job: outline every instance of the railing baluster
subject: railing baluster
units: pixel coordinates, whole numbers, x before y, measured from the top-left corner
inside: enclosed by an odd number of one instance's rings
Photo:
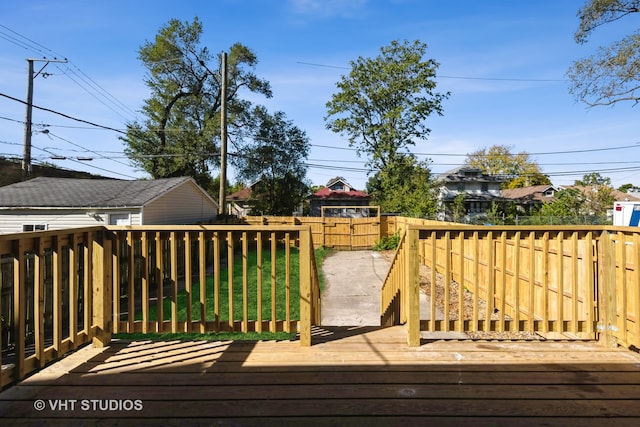
[[[128,263],[127,262],[128,268],[127,283],[128,281],[127,309],[128,313],[127,318],[127,332],[132,333],[134,332],[135,314],[135,300],[136,296],[135,289],[135,250],[134,231],[128,231],[126,241],[127,245]]]
[[[529,244],[529,265],[528,296],[528,304],[527,308],[528,314],[528,326],[527,331],[534,334],[535,328],[536,317],[535,308],[535,291],[536,283],[535,279],[536,275],[536,248],[535,244],[536,240],[536,235],[535,231],[529,231],[528,246]]]
[[[258,231],[256,235],[256,243],[257,259],[256,263],[257,275],[257,281],[256,285],[257,289],[256,295],[257,299],[256,308],[257,312],[256,321],[256,332],[262,332],[263,312],[262,314],[263,308],[263,249],[262,232]]]
[[[157,299],[157,332],[160,333],[164,332],[164,278],[165,280],[164,261],[165,257],[164,252],[164,246],[161,232],[155,232],[155,238],[156,248],[155,252],[156,264],[155,269],[156,273]]]
[[[141,240],[140,244],[141,248],[142,265],[141,268],[141,287],[142,331],[145,334],[149,332],[149,249],[148,234],[146,231],[142,231],[140,236]]]
[[[270,332],[276,332],[277,328],[277,313],[276,276],[277,271],[276,268],[276,252],[277,250],[276,233],[272,231],[271,236],[271,319]]]
[[[564,323],[564,250],[564,234],[562,231],[557,234],[557,285],[557,298],[556,327],[555,331],[561,333],[565,332]]]
[[[204,334],[206,331],[207,308],[206,291],[207,279],[206,275],[207,269],[206,244],[206,233],[201,230],[198,234],[198,248],[199,270],[199,302],[200,324],[199,331]]]
[[[228,326],[230,331],[234,331],[235,318],[234,315],[234,265],[235,261],[234,256],[234,237],[232,232],[228,232],[226,240],[227,246],[227,259],[228,281]]]
[[[45,329],[44,325],[45,311],[45,306],[44,302],[45,296],[45,250],[41,238],[36,238],[36,253],[34,261],[34,314],[34,334],[35,354],[38,362],[36,367],[40,368],[44,367],[46,362],[45,357]]]
[[[516,332],[520,330],[520,320],[521,316],[520,305],[520,275],[521,245],[521,231],[516,231],[514,238],[513,255],[512,259],[513,265],[513,278],[512,282],[513,286],[513,320],[511,323],[509,330],[513,332]]]
[[[291,278],[290,274],[291,266],[291,248],[290,233],[286,232],[285,235],[284,246],[285,244],[285,318],[284,331],[288,333],[291,332],[290,321],[291,323]]]
[[[242,288],[243,310],[242,312],[243,314],[241,330],[245,333],[248,332],[249,314],[249,295],[248,290],[249,286],[248,273],[248,237],[246,232],[243,232],[241,237],[242,241],[242,282],[243,290]]]
[[[220,332],[221,309],[220,304],[221,292],[220,273],[221,265],[220,236],[218,232],[213,232],[213,244],[214,282],[214,313],[215,331]]]
[[[185,231],[184,236],[184,265],[185,287],[186,294],[185,319],[185,332],[192,332],[192,324],[193,320],[192,309],[193,298],[192,297],[193,286],[192,279],[193,279],[192,268],[191,235],[189,231]]]

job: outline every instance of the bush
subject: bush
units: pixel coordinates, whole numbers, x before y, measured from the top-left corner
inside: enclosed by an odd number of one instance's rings
[[[376,251],[391,250],[395,250],[398,246],[400,241],[400,236],[397,232],[395,235],[382,237],[376,244],[372,249]]]

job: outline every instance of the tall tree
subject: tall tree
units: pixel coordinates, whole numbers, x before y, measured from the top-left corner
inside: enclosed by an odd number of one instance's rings
[[[574,185],[579,186],[611,186],[611,178],[603,176],[598,172],[592,172],[587,174],[583,175],[582,179],[574,181]]]
[[[522,152],[515,154],[512,153],[512,147],[504,145],[494,145],[488,148],[483,148],[467,155],[465,160],[465,164],[477,168],[490,175],[499,175],[505,177],[507,181],[504,186],[506,188],[518,188],[536,185],[550,185],[551,182],[548,176],[543,174],[539,166],[535,161],[531,159],[528,153]]]
[[[596,53],[591,56],[574,62],[567,74],[571,81],[570,93],[578,99],[590,106],[609,105],[624,101],[632,101],[634,105],[640,101],[640,32],[636,31],[619,40],[598,49]],[[574,36],[577,43],[586,43],[593,32],[599,27],[619,20],[640,11],[640,0],[587,0],[585,4],[578,12],[579,26]]]
[[[383,209],[394,210],[408,205],[391,201],[391,195],[384,195],[381,191],[407,191],[411,188],[426,197],[420,204],[430,205],[430,188],[415,188],[416,181],[408,188],[400,190],[398,183],[407,178],[407,168],[416,169],[415,160],[408,157],[408,147],[415,145],[417,139],[426,139],[430,132],[426,119],[433,114],[442,115],[442,103],[450,94],[436,92],[435,76],[439,64],[432,59],[425,59],[427,45],[417,40],[412,43],[392,41],[390,45],[382,47],[378,56],[374,58],[359,58],[350,62],[351,72],[337,83],[338,92],[333,95],[327,105],[326,128],[347,137],[350,146],[356,148],[358,155],[364,155],[368,158],[367,165],[374,175],[370,184]],[[421,176],[430,175],[427,165],[420,165]]]
[[[220,131],[221,83],[220,55],[212,55],[207,47],[201,46],[202,24],[196,17],[192,23],[172,19],[160,29],[153,41],[148,41],[139,49],[138,56],[148,72],[145,82],[151,91],[151,97],[146,100],[142,109],[145,119],[141,122],[132,122],[127,125],[127,136],[123,138],[127,145],[125,152],[136,166],[147,172],[154,178],[178,176],[191,176],[205,188],[211,185],[210,169],[218,166],[220,153],[219,143]],[[238,43],[233,45],[228,52],[227,106],[230,130],[237,129],[236,134],[241,137],[243,127],[253,122],[251,102],[240,98],[240,92],[244,90],[270,97],[271,91],[269,83],[253,74],[258,59],[250,49]]]
[[[377,172],[367,183],[367,192],[372,196],[374,203],[378,203],[385,212],[393,212],[412,217],[434,217],[437,209],[437,186],[434,181],[427,163],[417,161],[414,156],[407,154],[397,155],[397,157],[393,164],[382,171]]]
[[[254,213],[274,215],[291,215],[299,206],[309,191],[309,187],[306,181],[307,166],[305,162],[308,157],[310,149],[310,142],[305,132],[297,127],[281,112],[271,115],[263,108],[257,108],[254,113],[258,120],[253,137],[253,143],[248,143],[242,150],[235,161],[240,171],[240,178],[253,182],[258,181],[253,187],[251,199]]]

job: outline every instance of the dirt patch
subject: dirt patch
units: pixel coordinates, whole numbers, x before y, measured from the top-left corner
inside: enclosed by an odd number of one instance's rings
[[[432,273],[429,267],[422,265],[420,267],[420,290],[435,301],[436,307],[443,311],[445,310],[445,276],[439,273],[436,273],[435,295],[432,295]],[[466,333],[471,339],[478,340],[542,340],[545,339],[536,333],[524,332],[490,332],[479,331]],[[457,282],[451,281],[449,288],[449,318],[452,320],[460,320],[459,299],[460,286]],[[474,300],[473,293],[466,289],[463,289],[463,301],[462,320],[472,320],[474,311]],[[478,319],[482,320],[486,319],[487,307],[486,300],[478,299]],[[381,254],[390,261],[393,260],[395,251],[382,251]],[[500,320],[500,313],[495,309],[491,315],[491,320]],[[505,320],[510,318],[505,315]]]

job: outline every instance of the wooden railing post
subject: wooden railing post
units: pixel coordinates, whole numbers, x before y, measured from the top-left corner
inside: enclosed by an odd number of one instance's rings
[[[301,346],[311,346],[311,330],[312,308],[312,277],[311,273],[312,263],[311,257],[314,256],[312,249],[311,231],[310,227],[304,227],[300,232],[300,246],[299,257],[300,279],[300,328],[299,333]]]
[[[419,230],[407,226],[406,243],[407,253],[406,262],[406,294],[407,302],[406,307],[407,311],[406,315],[407,323],[407,342],[409,346],[420,346],[420,335],[419,278]]]
[[[597,328],[600,334],[600,339],[606,347],[613,348],[617,347],[617,338],[615,333],[618,329],[617,324],[616,287],[616,267],[615,246],[611,234],[606,230],[602,230],[598,243],[598,315],[599,319]]]
[[[112,311],[112,240],[106,235],[107,231],[97,231],[91,240],[92,250],[91,268],[92,299],[93,303],[92,308],[93,313],[92,320],[93,337],[92,341],[94,347],[104,347],[110,344],[113,324]]]

